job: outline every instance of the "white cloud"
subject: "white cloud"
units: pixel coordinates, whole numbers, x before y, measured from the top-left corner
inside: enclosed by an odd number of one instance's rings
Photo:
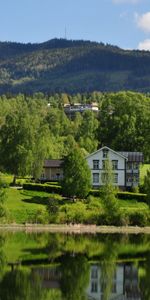
[[[150,32],[150,12],[148,12],[142,15],[140,15],[136,14],[135,17],[136,22],[138,27],[144,31],[146,32]]]
[[[135,4],[141,1],[142,0],[111,0],[114,2],[112,3],[118,4],[127,3],[131,4]]]
[[[138,48],[140,50],[149,50],[150,52],[150,39],[148,39],[144,40],[144,41],[139,43]]]

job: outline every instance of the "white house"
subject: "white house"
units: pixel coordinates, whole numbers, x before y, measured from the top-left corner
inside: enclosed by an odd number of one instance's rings
[[[105,173],[105,161],[107,160],[111,161],[114,174],[114,185],[120,187],[121,189],[125,189],[130,188],[134,186],[139,186],[139,167],[143,160],[143,154],[140,152],[124,152],[126,151],[121,152],[115,151],[106,146],[92,153],[86,157],[87,162],[91,171],[92,179],[91,185],[96,188],[103,185],[103,177]],[[60,181],[63,177],[63,160],[56,160],[53,159],[49,160],[45,160],[43,166],[43,172],[40,178],[41,181]]]
[[[141,300],[139,285],[138,270],[132,263],[118,264],[117,262],[116,266],[113,271],[112,275],[110,279],[111,280],[109,300],[132,300]],[[104,298],[104,293],[108,283],[104,273],[103,272],[100,264],[91,264],[90,269],[90,278],[88,287],[86,292],[88,296],[88,299],[95,300],[103,300]]]
[[[121,152],[115,151],[106,146],[92,153],[86,157],[87,162],[91,171],[92,177],[92,186],[94,187],[98,187],[103,185],[103,177],[105,173],[105,161],[107,160],[111,161],[114,175],[114,186],[118,186],[122,189],[129,188],[133,186],[138,186],[139,184],[139,166],[143,161],[143,154],[140,152]]]

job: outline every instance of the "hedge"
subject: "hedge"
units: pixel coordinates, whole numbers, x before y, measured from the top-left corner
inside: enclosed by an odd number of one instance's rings
[[[62,194],[62,188],[60,185],[52,184],[40,184],[28,183],[24,183],[23,185],[23,189],[28,190],[45,191],[43,192],[53,193]],[[119,199],[128,200],[135,200],[143,202],[145,202],[147,201],[146,196],[146,194],[139,193],[125,192],[118,192],[117,195]],[[89,193],[89,195],[91,195],[95,197],[99,197],[100,195],[100,190],[91,190]]]
[[[46,192],[50,193],[54,193],[61,194],[62,190],[61,186],[57,185],[43,184],[25,183],[24,185],[23,183],[23,189],[28,190],[33,190]]]
[[[118,192],[117,195],[119,199],[130,200],[134,200],[132,199],[139,201],[146,202],[146,200],[147,202],[146,197],[148,195],[140,193],[126,192]]]
[[[118,191],[117,196],[119,199],[128,200],[135,200],[145,202],[147,202],[146,197],[148,195],[140,193],[126,192],[119,192]],[[91,190],[89,194],[96,197],[99,197],[101,192],[99,191],[101,190]]]

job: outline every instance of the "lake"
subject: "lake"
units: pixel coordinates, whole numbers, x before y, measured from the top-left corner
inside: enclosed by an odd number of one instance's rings
[[[0,300],[99,300],[123,300],[127,299],[146,300],[150,300],[150,235],[138,234],[134,235],[108,234],[79,234],[47,233],[3,232],[0,232]]]

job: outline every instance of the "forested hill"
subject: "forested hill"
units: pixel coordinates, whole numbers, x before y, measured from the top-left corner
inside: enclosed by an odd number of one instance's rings
[[[146,51],[124,50],[114,46],[88,41],[76,41],[61,39],[54,39],[40,44],[25,44],[10,42],[0,42],[0,94],[9,93],[22,93],[31,94],[40,91],[46,93],[54,93],[65,92],[70,93],[100,91],[107,91],[130,90],[145,92],[150,92],[150,52]]]

